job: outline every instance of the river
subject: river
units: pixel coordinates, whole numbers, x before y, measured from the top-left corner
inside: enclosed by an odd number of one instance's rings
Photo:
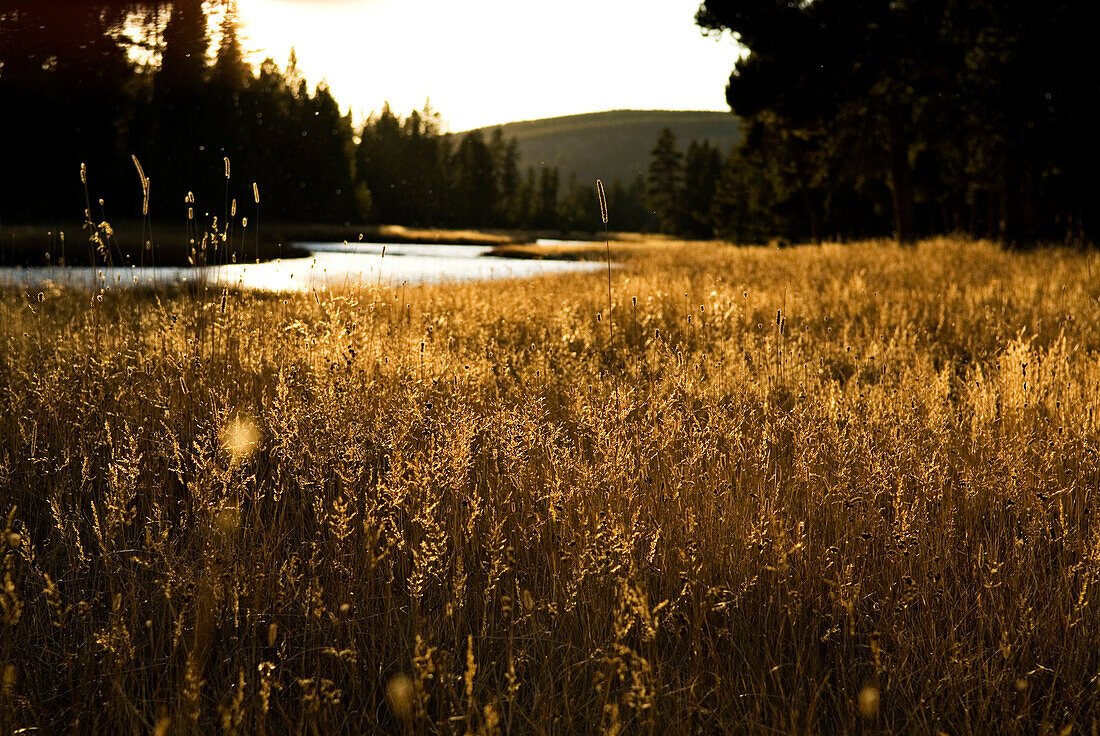
[[[312,253],[309,257],[199,268],[183,267],[125,267],[121,268],[59,267],[0,268],[0,285],[33,287],[49,283],[78,288],[112,288],[180,284],[197,281],[278,292],[378,284],[387,285],[532,277],[542,274],[596,270],[601,264],[588,262],[502,258],[488,255],[491,249],[485,246],[430,245],[358,243],[298,243]]]

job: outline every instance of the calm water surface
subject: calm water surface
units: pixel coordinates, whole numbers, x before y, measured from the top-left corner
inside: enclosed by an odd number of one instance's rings
[[[601,267],[598,263],[513,259],[488,256],[489,246],[300,243],[313,254],[309,257],[250,264],[237,264],[199,269],[170,267],[120,268],[56,267],[0,268],[0,284],[30,287],[52,283],[60,286],[118,288],[136,285],[162,285],[186,283],[202,278],[210,282],[271,291],[295,291],[345,286],[523,278],[542,274],[594,270]]]

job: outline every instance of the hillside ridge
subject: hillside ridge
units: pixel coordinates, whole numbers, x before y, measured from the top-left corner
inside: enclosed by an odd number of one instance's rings
[[[563,186],[573,175],[583,182],[600,177],[609,183],[618,180],[627,185],[647,172],[650,152],[661,129],[668,127],[675,133],[682,151],[691,140],[708,141],[725,153],[740,137],[738,122],[730,113],[713,111],[671,110],[638,110],[620,109],[504,123],[475,129],[488,136],[499,127],[506,138],[516,138],[521,168],[550,166],[559,168]]]

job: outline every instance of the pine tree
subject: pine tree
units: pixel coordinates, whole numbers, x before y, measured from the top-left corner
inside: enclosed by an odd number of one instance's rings
[[[401,123],[386,102],[380,114],[369,117],[361,131],[360,142],[356,150],[356,173],[358,180],[372,193],[373,215],[378,222],[392,223],[399,222],[401,198],[396,188],[402,175],[401,166],[401,150],[404,144]]]
[[[535,202],[533,222],[536,227],[542,229],[552,229],[558,227],[558,201],[560,182],[560,174],[558,168],[545,166],[540,169]]]
[[[246,83],[251,74],[248,64],[244,60],[238,33],[238,24],[236,3],[232,2],[225,8],[220,28],[221,36],[211,76],[216,85],[223,91],[227,91],[232,94],[239,93]]]
[[[722,161],[718,150],[705,141],[701,143],[693,141],[689,144],[684,161],[684,231],[693,237],[708,238],[714,234],[710,214],[711,207],[718,181],[722,171]]]
[[[745,156],[736,145],[725,160],[716,188],[709,213],[712,230],[720,237],[728,239],[739,245],[752,242],[764,242],[776,235],[778,228],[774,213],[776,209],[774,190],[758,164]]]
[[[676,135],[667,127],[662,130],[652,151],[647,182],[647,205],[657,218],[659,231],[663,233],[674,234],[680,231],[683,219],[683,157],[676,145]]]
[[[580,184],[576,174],[572,174],[569,179],[568,185],[559,205],[559,214],[560,224],[563,230],[593,232],[601,226],[600,211],[598,205],[594,206],[598,201],[596,190],[594,185],[585,186]]]
[[[341,115],[338,105],[326,85],[319,85],[312,97],[304,101],[305,120],[299,145],[304,153],[315,165],[309,168],[310,175],[304,179],[305,188],[301,189],[301,215],[310,221],[331,222],[348,221],[364,213],[357,212],[352,164],[353,137],[350,113]]]
[[[216,123],[204,114],[204,103],[209,99],[205,87],[207,79],[206,53],[208,48],[207,21],[202,0],[178,0],[173,6],[163,33],[164,43],[159,68],[154,82],[152,147],[156,154],[153,161],[147,161],[152,177],[166,184],[158,189],[162,194],[154,200],[154,207],[161,208],[180,202],[188,191],[203,192],[215,187],[215,172],[221,158],[213,147],[208,145],[207,133],[221,133],[212,129]],[[214,207],[214,202],[224,200],[224,194],[215,200],[203,201],[203,206]]]
[[[534,228],[537,194],[536,174],[533,166],[528,166],[519,186],[518,193],[513,203],[513,208],[510,218],[513,226],[523,228]]]
[[[494,162],[495,182],[498,195],[496,211],[493,218],[493,224],[499,226],[514,226],[515,200],[518,194],[519,181],[518,160],[518,145],[515,137],[505,140],[502,128],[496,127],[492,134],[490,145]]]
[[[207,34],[207,18],[201,0],[175,0],[164,31],[164,45],[158,77],[158,84],[172,97],[193,97],[199,94],[205,79],[206,63],[206,54],[209,42]]]
[[[452,210],[458,224],[463,226],[486,227],[491,223],[496,209],[497,195],[493,156],[480,130],[474,130],[463,136],[452,158],[452,190],[455,197]]]

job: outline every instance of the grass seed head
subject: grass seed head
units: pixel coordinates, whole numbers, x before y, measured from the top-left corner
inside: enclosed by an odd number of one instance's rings
[[[878,713],[880,704],[880,693],[878,688],[869,685],[864,687],[859,694],[859,708],[860,712],[864,718],[871,719],[875,717]]]
[[[602,224],[608,224],[608,214],[607,203],[603,184],[601,180],[597,178],[596,183],[601,215]]]

